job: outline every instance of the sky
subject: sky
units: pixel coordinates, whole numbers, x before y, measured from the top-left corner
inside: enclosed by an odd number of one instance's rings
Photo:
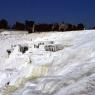
[[[22,22],[26,20],[26,19],[29,20],[33,20],[40,23],[45,23],[45,22],[49,23],[56,22],[63,22],[63,21],[67,23],[71,23],[75,24],[80,23],[85,23],[83,24],[89,27],[94,26],[95,26],[95,0],[0,0],[0,19],[4,18],[7,19],[10,24],[15,23],[15,21],[22,21]]]

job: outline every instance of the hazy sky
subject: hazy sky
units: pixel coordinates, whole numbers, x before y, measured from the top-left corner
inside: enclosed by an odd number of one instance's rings
[[[35,20],[37,22],[61,22],[63,21],[73,23],[79,23],[81,22],[88,26],[92,26],[93,25],[94,27],[95,23],[95,0],[0,0],[0,19],[4,18],[8,20],[10,23],[14,23],[16,20],[19,21],[25,21],[23,20],[28,19]]]

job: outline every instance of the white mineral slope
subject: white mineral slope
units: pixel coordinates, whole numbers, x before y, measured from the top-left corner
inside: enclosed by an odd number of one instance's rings
[[[85,30],[83,31],[62,32],[41,33],[37,34],[38,33],[28,34],[11,34],[3,35],[5,34],[0,34],[0,95],[95,95],[95,30]],[[61,50],[55,52],[49,51],[45,51],[44,46],[40,46],[39,48],[34,48],[34,44],[40,43],[39,42],[39,41],[47,43],[47,42],[54,41],[55,44],[59,44],[65,47]],[[27,52],[25,53],[20,52],[19,46],[18,44],[22,45],[26,43],[29,48]],[[11,48],[12,45],[17,45],[14,49],[12,53],[8,57],[6,50],[10,48]]]

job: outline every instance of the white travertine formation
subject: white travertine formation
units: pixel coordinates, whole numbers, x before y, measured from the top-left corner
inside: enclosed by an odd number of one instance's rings
[[[35,33],[31,34],[11,34],[6,32],[7,34],[5,35],[1,33],[0,36],[0,95],[95,95],[95,30],[84,30],[82,31],[62,32],[41,33],[39,34]],[[12,48],[12,51],[8,57],[7,50],[11,50]],[[36,49],[35,45],[40,47]]]

